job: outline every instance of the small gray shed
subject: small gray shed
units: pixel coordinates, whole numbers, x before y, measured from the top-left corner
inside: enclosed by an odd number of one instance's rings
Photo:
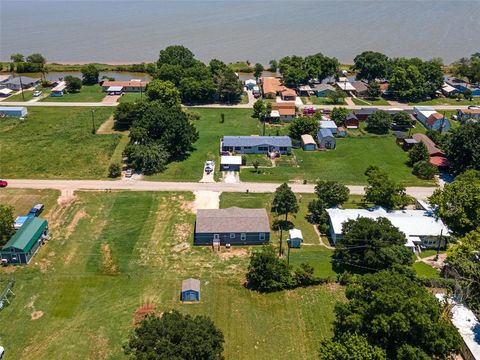
[[[183,280],[182,283],[181,297],[181,301],[185,302],[200,301],[200,280],[192,278],[188,278],[190,279]]]
[[[336,140],[330,129],[321,128],[318,132],[317,135],[317,141],[320,149],[335,149],[336,145]]]

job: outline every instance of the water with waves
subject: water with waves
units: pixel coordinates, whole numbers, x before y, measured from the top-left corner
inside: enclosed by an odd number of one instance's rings
[[[266,63],[271,59],[293,54],[304,55],[318,52],[337,57],[341,62],[351,63],[355,55],[366,49],[382,51],[390,56],[399,56],[428,58],[441,57],[447,63],[480,50],[480,0],[318,0],[314,1],[294,0],[223,0],[219,1],[183,0],[168,1],[54,0],[17,1],[0,0],[0,60],[8,60],[11,53],[18,52],[26,54],[37,52],[44,54],[50,62],[101,62],[118,63],[151,61],[157,58],[159,50],[171,44],[182,44],[188,47],[202,60],[217,58],[227,61],[247,60]]]

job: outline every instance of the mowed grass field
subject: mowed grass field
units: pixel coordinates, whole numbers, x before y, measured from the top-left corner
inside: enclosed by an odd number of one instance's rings
[[[121,192],[79,192],[76,199],[56,205],[56,192],[41,193],[41,200],[47,204],[44,215],[49,221],[51,239],[40,250],[28,266],[0,268],[0,278],[14,277],[16,281],[12,304],[0,311],[0,323],[5,324],[0,331],[1,344],[6,348],[6,359],[111,359],[124,359],[122,347],[132,330],[135,311],[145,303],[153,304],[159,313],[174,308],[186,313],[209,315],[225,335],[225,359],[316,359],[319,340],[331,335],[334,303],[344,300],[343,289],[334,284],[263,295],[244,289],[243,284],[250,248],[243,247],[215,253],[208,247],[192,247],[194,216],[192,209],[193,193]],[[181,304],[179,297],[181,281],[189,276],[201,279],[201,302],[197,304]],[[29,194],[27,190],[3,189],[0,193],[0,202],[15,205],[24,195],[23,203],[40,200],[37,192]],[[248,204],[258,206],[268,203],[271,195],[261,194],[254,198],[225,194],[221,200],[221,206]],[[299,214],[293,222],[307,233],[311,234]],[[298,250],[308,252],[319,238],[308,234],[308,242],[313,244]],[[302,199],[302,208],[308,203]]]
[[[67,93],[63,95],[65,96],[55,97],[49,96],[41,100],[43,102],[99,102],[107,95],[102,89],[101,85],[95,84],[97,85],[83,85],[79,92],[73,93]]]
[[[23,121],[16,119],[0,119],[0,175],[4,178],[63,178],[67,179],[102,178],[107,177],[107,169],[112,155],[120,139],[120,134],[91,134],[92,126],[91,109],[82,107],[30,107],[27,119]],[[106,108],[97,108],[95,112],[95,125],[96,129],[112,115],[114,109]]]

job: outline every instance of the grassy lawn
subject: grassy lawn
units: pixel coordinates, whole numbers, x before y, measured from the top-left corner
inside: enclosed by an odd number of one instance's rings
[[[440,276],[438,271],[429,265],[422,262],[415,262],[412,267],[416,272],[418,277],[423,278],[439,278]]]
[[[280,182],[289,181],[304,181],[313,182],[318,179],[339,181],[346,184],[366,184],[366,178],[363,173],[369,165],[376,165],[388,172],[391,178],[406,185],[431,185],[431,182],[420,180],[411,174],[411,169],[405,165],[407,158],[407,153],[401,150],[396,144],[393,135],[381,136],[348,137],[344,139],[337,139],[337,149],[329,151],[305,152],[300,149],[294,149],[292,156],[283,156],[285,161],[274,168],[261,168],[257,174],[251,169],[241,169],[241,180],[246,181]]]
[[[130,93],[125,93],[120,97],[118,101],[119,103],[128,102],[132,102],[134,101],[142,99],[140,98],[145,98],[145,94],[144,93],[136,92],[128,92]]]
[[[102,193],[80,192],[77,200],[64,207],[47,206],[44,214],[49,221],[52,238],[39,252],[29,266],[0,268],[1,278],[16,277],[12,304],[0,312],[0,321],[8,324],[8,331],[1,332],[2,344],[7,350],[5,359],[55,359],[60,353],[64,359],[127,359],[122,353],[122,345],[132,330],[135,310],[146,302],[153,304],[159,313],[174,308],[186,313],[209,315],[225,335],[225,359],[316,359],[319,340],[331,335],[334,303],[343,299],[343,290],[334,284],[263,295],[246,290],[242,285],[248,260],[248,248],[232,249],[230,256],[214,253],[207,247],[188,247],[180,252],[177,245],[184,243],[191,244],[194,215],[188,211],[193,195],[189,193],[120,192]],[[184,305],[179,302],[180,281],[191,276],[201,279],[202,302]],[[16,193],[8,189],[3,193],[2,202],[14,204]],[[43,315],[35,320],[30,320],[33,312]]]
[[[41,100],[43,102],[99,102],[107,95],[103,91],[100,85],[96,84],[96,85],[87,86],[83,85],[78,93],[68,93],[63,96],[59,97],[53,97],[49,96]]]
[[[422,252],[418,255],[422,258],[430,257],[431,256],[435,256],[437,254],[437,250],[435,249],[425,249],[427,250],[422,250]],[[439,254],[443,254],[447,251],[441,250],[440,249]]]
[[[454,98],[437,98],[430,100],[419,102],[411,102],[407,104],[414,106],[419,105],[435,106],[436,105],[480,105],[480,97],[474,97],[472,101],[463,99],[460,101],[458,101]]]
[[[356,105],[389,105],[388,101],[382,98],[370,99],[352,98],[353,103]]]
[[[4,178],[102,178],[106,175],[111,156],[119,141],[120,135],[116,134],[98,135],[91,135],[91,113],[90,108],[75,107],[64,108],[60,107],[30,107],[27,120],[9,119],[0,121],[1,146],[0,157],[0,172]],[[112,113],[112,108],[97,108],[95,114],[95,124],[97,129]]]
[[[28,101],[33,99],[34,98],[33,95],[34,91],[28,90],[24,90],[23,93],[24,98],[21,93],[12,95],[8,97],[4,100],[2,101],[9,102],[15,102]],[[1,101],[0,103],[1,105]]]
[[[220,164],[219,151],[219,142],[222,136],[227,135],[259,135],[259,126],[258,120],[251,118],[251,109],[212,109],[192,108],[191,111],[199,113],[202,117],[195,124],[199,133],[199,139],[194,145],[195,150],[183,161],[174,162],[168,165],[167,169],[162,173],[147,177],[146,179],[166,181],[198,181],[202,178],[203,172],[203,165],[206,160],[211,159],[216,160],[216,164]],[[220,123],[221,113],[225,113],[225,123]],[[219,165],[216,169],[218,172]]]
[[[310,97],[302,97],[302,101],[306,104],[310,103],[316,105],[346,105],[346,104],[345,100],[343,100],[338,104],[334,104],[329,98],[325,97],[322,97],[312,96]]]

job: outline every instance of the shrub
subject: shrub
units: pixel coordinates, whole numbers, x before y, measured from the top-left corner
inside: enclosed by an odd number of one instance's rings
[[[437,168],[429,163],[428,161],[417,161],[413,166],[413,168],[412,173],[421,179],[428,180],[430,180],[434,178],[434,177],[438,172]]]
[[[109,177],[114,178],[119,177],[121,174],[121,165],[118,163],[111,163],[109,167],[108,174]]]

